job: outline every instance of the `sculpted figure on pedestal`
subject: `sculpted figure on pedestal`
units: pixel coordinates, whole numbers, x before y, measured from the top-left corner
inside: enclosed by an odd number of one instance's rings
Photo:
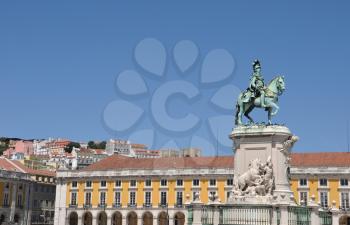
[[[254,120],[248,114],[256,107],[265,109],[268,113],[268,124],[272,124],[272,116],[276,115],[280,107],[277,104],[278,100],[278,96],[282,94],[285,89],[284,76],[279,76],[275,77],[266,87],[263,78],[261,74],[261,66],[259,61],[255,60],[253,63],[253,72],[252,77],[250,81],[249,87],[243,92],[239,96],[237,101],[236,108],[235,125],[242,125],[242,117],[243,115],[248,118],[250,123],[253,124]]]
[[[272,195],[274,184],[274,179],[271,158],[270,156],[265,164],[261,163],[261,159],[255,159],[250,162],[248,170],[242,175],[235,179],[235,183],[233,191],[233,195],[240,196],[254,196],[258,195],[261,196]]]

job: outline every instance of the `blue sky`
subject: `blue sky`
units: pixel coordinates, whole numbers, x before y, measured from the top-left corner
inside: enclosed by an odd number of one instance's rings
[[[97,140],[113,138],[126,138],[144,128],[156,130],[157,143],[152,148],[160,148],[174,133],[163,132],[150,117],[149,100],[152,95],[146,95],[141,98],[126,98],[116,88],[115,81],[120,73],[129,69],[136,70],[146,82],[148,88],[153,90],[170,80],[185,79],[194,84],[205,56],[213,49],[226,49],[234,58],[234,69],[231,77],[214,87],[199,86],[201,99],[207,100],[215,93],[214,89],[229,83],[242,90],[247,87],[251,71],[251,62],[256,58],[261,59],[264,77],[268,81],[278,74],[283,74],[286,79],[287,90],[280,99],[281,112],[274,118],[274,122],[286,124],[300,139],[294,151],[347,151],[346,124],[349,119],[349,89],[350,77],[348,65],[350,48],[350,26],[349,1],[309,1],[219,1],[175,1],[171,2],[157,1],[119,3],[115,1],[0,1],[0,97],[1,101],[0,120],[0,136],[31,138],[64,137],[76,140]],[[174,46],[181,40],[191,40],[199,49],[199,58],[184,79],[176,68],[171,57],[167,59],[164,79],[154,79],[135,62],[134,52],[137,45],[146,38],[153,38],[162,42],[167,54],[171,56]],[[103,117],[107,104],[119,99],[124,99],[145,109],[146,113],[135,126],[123,132],[117,132],[109,127]],[[223,110],[207,105],[196,105],[180,98],[170,101],[168,108],[174,117],[183,117],[189,112],[196,114],[203,120],[210,116],[233,115],[235,100],[229,93],[223,101],[232,101],[232,110]],[[209,142],[219,149],[219,154],[229,154],[231,149],[214,140],[216,135],[228,136],[227,126],[222,129],[212,130]],[[193,128],[190,135],[202,134],[207,129],[203,124],[203,129]],[[188,140],[180,135],[176,140],[178,145],[187,145]],[[252,113],[259,121],[265,118],[264,112],[259,111]],[[126,84],[125,88],[134,89],[134,83]],[[214,150],[206,149],[205,154],[213,154]],[[146,138],[142,136],[138,142],[144,142]]]

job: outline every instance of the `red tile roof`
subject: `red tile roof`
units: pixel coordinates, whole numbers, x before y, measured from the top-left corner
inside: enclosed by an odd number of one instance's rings
[[[81,170],[84,171],[95,171],[119,169],[176,169],[193,168],[197,169],[204,168],[233,168],[233,156],[207,157],[183,157],[171,158],[173,157],[165,158],[131,158],[119,155],[113,155],[106,158]]]
[[[350,167],[350,153],[344,152],[320,152],[316,153],[292,153],[291,160],[291,165],[294,167]]]
[[[131,158],[119,155],[114,155],[104,159],[81,170],[86,171],[122,169],[169,169],[192,168],[196,169],[203,168],[233,168],[234,158],[233,156],[205,157],[185,157],[153,158]],[[319,153],[292,153],[291,158],[291,165],[294,167],[350,167],[350,153],[342,152],[321,152]]]
[[[24,173],[27,173],[31,175],[35,175],[50,176],[54,177],[56,175],[55,172],[50,171],[46,170],[36,170],[29,168],[25,166],[21,163],[19,161],[6,159],[7,158],[0,157],[0,170],[12,171]]]

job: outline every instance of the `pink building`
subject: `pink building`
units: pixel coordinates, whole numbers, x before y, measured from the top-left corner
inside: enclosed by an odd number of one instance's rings
[[[32,155],[34,152],[33,142],[29,141],[25,141],[22,140],[18,141],[17,141],[15,145],[15,152],[18,153],[23,153],[25,156]]]

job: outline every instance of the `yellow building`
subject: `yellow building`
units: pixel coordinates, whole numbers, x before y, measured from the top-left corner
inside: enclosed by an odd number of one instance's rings
[[[225,203],[234,184],[233,175],[233,165],[234,161],[232,156],[209,157],[161,158],[138,159],[114,155],[78,171],[70,171],[66,170],[57,172],[57,181],[55,225],[157,225],[167,224],[169,218],[169,225],[182,225],[188,222],[190,212],[185,208],[186,204],[192,202],[198,192],[200,201],[206,204],[221,202]],[[291,157],[291,188],[295,196],[296,203],[307,204],[313,195],[323,208],[329,208],[333,202],[338,208],[343,208],[342,213],[346,215],[349,204],[350,187],[347,182],[350,177],[350,153],[293,153]]]
[[[15,223],[19,225],[40,224],[53,224],[55,192],[55,173],[47,171],[35,170],[26,167],[18,161],[10,160],[6,158],[0,157],[0,225],[5,223],[10,224]]]

